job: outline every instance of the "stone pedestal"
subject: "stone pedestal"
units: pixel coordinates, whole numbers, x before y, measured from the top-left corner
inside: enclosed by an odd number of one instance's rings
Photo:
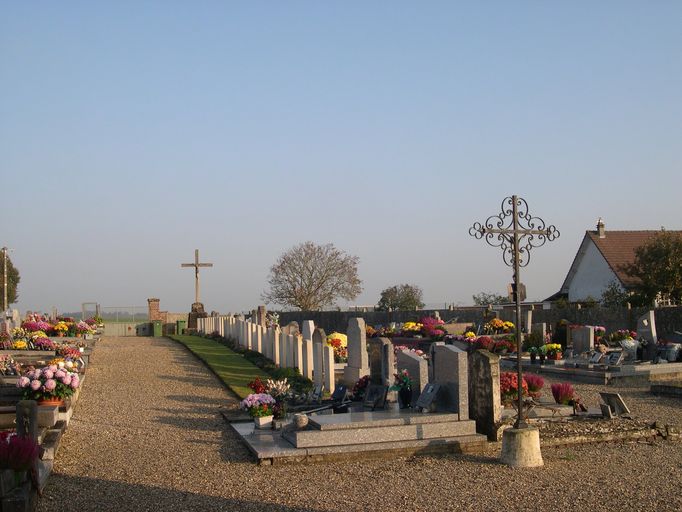
[[[503,433],[501,457],[501,462],[509,466],[521,468],[540,467],[544,465],[540,448],[540,441],[539,430],[534,427],[527,427],[519,429],[511,428],[504,431]]]
[[[191,311],[188,317],[188,322],[187,329],[197,329],[197,318],[207,318],[208,314],[204,311],[204,307],[202,303],[193,303],[191,307]]]

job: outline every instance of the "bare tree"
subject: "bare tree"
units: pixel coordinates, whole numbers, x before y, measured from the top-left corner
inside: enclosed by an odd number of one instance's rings
[[[273,303],[298,308],[305,311],[311,311],[334,305],[338,299],[354,300],[362,290],[361,281],[358,277],[357,266],[359,261],[358,257],[348,255],[331,244],[317,245],[309,241],[291,248],[279,257],[275,264],[271,267],[268,282],[270,289],[262,294],[261,298],[267,303]]]

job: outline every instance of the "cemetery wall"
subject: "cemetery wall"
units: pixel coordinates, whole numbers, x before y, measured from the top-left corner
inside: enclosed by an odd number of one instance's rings
[[[392,322],[416,321],[437,311],[445,322],[452,321],[459,323],[482,323],[486,307],[471,307],[451,309],[383,312],[379,311],[340,311],[286,312],[280,313],[280,324],[285,325],[292,321],[302,324],[303,320],[312,320],[328,333],[335,331],[345,332],[349,318],[363,318],[368,326],[386,325]],[[566,318],[571,324],[592,325],[603,325],[608,332],[626,328],[636,330],[638,318],[651,308],[605,308],[601,307],[585,308],[566,307],[549,309],[533,308],[533,323],[544,323],[553,330],[558,321]],[[682,307],[667,307],[654,310],[657,330],[660,335],[672,334],[675,330],[682,332]],[[504,308],[498,315],[504,320],[515,321],[515,313],[513,308]],[[529,307],[523,307],[522,311],[527,311]]]
[[[386,325],[392,322],[418,321],[420,318],[431,315],[437,311],[442,319],[447,322],[452,321],[462,323],[480,323],[483,318],[483,312],[488,308],[484,307],[473,307],[471,308],[430,310],[408,311],[394,311],[390,312],[380,311],[371,311],[367,312],[357,311],[320,311],[304,312],[300,311],[280,313],[280,325],[286,325],[292,321],[296,321],[300,326],[304,320],[313,320],[316,326],[323,328],[328,334],[335,331],[345,333],[350,318],[363,318],[366,324],[371,326],[380,325]]]

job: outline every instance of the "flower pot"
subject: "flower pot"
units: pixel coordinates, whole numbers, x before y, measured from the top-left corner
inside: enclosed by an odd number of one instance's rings
[[[64,405],[64,400],[59,398],[44,398],[38,400],[37,403],[38,406],[56,406],[60,407],[60,406]]]
[[[552,360],[561,360],[562,356],[562,353],[560,352],[557,353],[548,355],[548,358]]]
[[[410,388],[402,387],[398,392],[399,397],[402,409],[411,407],[412,394],[412,390]]]
[[[544,365],[545,363],[546,356],[543,354],[542,353],[539,357],[540,361],[540,365]]]
[[[536,362],[537,358],[537,354],[530,353],[530,360],[531,364],[537,364]]]
[[[273,415],[268,416],[254,417],[254,420],[255,428],[260,429],[269,429],[272,427]]]

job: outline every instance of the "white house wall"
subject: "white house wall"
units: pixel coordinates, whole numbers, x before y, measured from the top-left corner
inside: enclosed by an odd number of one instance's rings
[[[608,285],[614,280],[618,282],[616,275],[611,269],[602,255],[595,245],[590,240],[574,276],[571,281],[568,292],[570,302],[584,300],[590,297],[597,300],[601,298],[603,292]]]

